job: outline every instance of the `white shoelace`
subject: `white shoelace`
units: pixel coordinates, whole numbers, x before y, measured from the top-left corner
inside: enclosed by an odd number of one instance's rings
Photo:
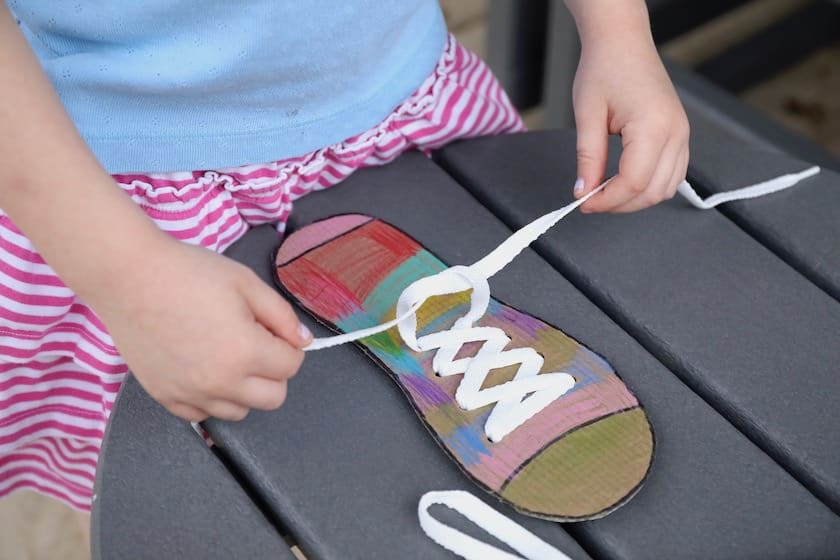
[[[468,560],[571,560],[566,555],[467,492],[459,491],[427,492],[422,496],[418,508],[418,514],[421,527],[427,536],[446,549]],[[478,284],[483,288],[487,278],[508,264],[517,254],[590,196],[604,188],[604,183],[587,196],[561,209],[541,217],[517,231],[495,250],[471,267],[486,274],[483,283],[472,281],[470,285]],[[694,206],[700,209],[710,209],[724,202],[758,197],[788,188],[820,172],[818,167],[812,167],[799,173],[788,174],[757,184],[721,193],[701,199],[686,181],[678,185],[678,191]],[[427,509],[434,504],[445,505],[460,513],[478,526],[522,555],[520,557],[473,538],[433,518]],[[397,319],[388,326],[382,325],[369,331],[391,328],[395,323],[400,329],[400,335],[408,342],[401,326],[405,320],[405,327],[412,326],[411,341],[416,323],[412,310],[418,308],[424,299],[415,295],[411,300],[420,300],[416,307],[398,308]],[[329,347],[331,342],[341,336],[318,340],[320,347]],[[451,363],[437,364],[437,354],[433,366],[436,372],[439,365],[446,372]],[[474,309],[482,307],[472,304],[469,314],[458,321],[472,319]],[[434,335],[445,340],[448,330]],[[417,281],[406,289],[400,299],[413,287],[421,281]],[[564,386],[557,380],[558,389]],[[459,328],[457,323],[451,330]],[[413,322],[406,322],[410,316]],[[422,337],[419,342],[429,337]]]
[[[437,350],[432,363],[433,371],[442,376],[465,374],[454,395],[462,409],[471,410],[496,403],[485,424],[485,432],[490,441],[497,442],[574,386],[575,379],[567,373],[539,373],[544,360],[533,348],[504,349],[511,339],[499,328],[472,326],[484,314],[490,302],[489,278],[501,270],[529,245],[584,202],[607,186],[608,180],[585,196],[522,227],[486,256],[470,266],[453,266],[433,275],[419,279],[406,287],[398,299],[395,319],[370,328],[314,340],[305,350],[310,351],[328,348],[365,338],[396,327],[405,344],[416,352]],[[427,492],[422,496],[418,508],[420,525],[426,535],[446,549],[468,560],[571,560],[566,555],[469,493],[462,491]],[[472,289],[469,311],[448,329],[417,338],[417,311],[427,299],[433,296],[457,293]],[[820,171],[819,167],[811,167],[801,172],[784,175],[761,183],[713,195],[703,200],[685,180],[678,187],[678,192],[698,209],[709,209],[725,202],[758,197],[791,187]],[[435,504],[448,506],[518,552],[520,557],[478,540],[434,519],[427,509]],[[491,370],[516,364],[521,364],[513,380],[485,389],[480,388]],[[470,342],[484,342],[475,357],[455,359],[462,346]]]
[[[485,432],[492,441],[497,441],[572,387],[575,379],[564,373],[538,374],[543,362],[542,357],[532,348],[502,351],[510,340],[500,328],[471,327],[486,311],[490,296],[488,279],[507,265],[523,250],[564,217],[606,186],[609,180],[580,199],[537,219],[518,230],[488,255],[469,267],[453,266],[437,274],[417,280],[405,289],[398,300],[396,319],[376,326],[334,336],[314,339],[304,350],[311,351],[333,347],[383,332],[395,326],[408,346],[416,351],[439,349],[433,359],[433,370],[440,375],[465,374],[456,392],[456,401],[467,411],[497,402],[485,425]],[[467,560],[571,560],[568,556],[469,493],[459,490],[427,492],[422,496],[418,506],[419,523],[426,535],[441,546]],[[416,338],[416,312],[429,297],[460,292],[472,288],[470,311],[448,330]],[[818,173],[821,169],[815,166],[798,173],[788,174],[760,183],[714,195],[704,200],[699,197],[687,181],[682,182],[677,189],[692,205],[700,209],[710,209],[724,202],[758,197],[788,188]],[[427,510],[434,504],[444,505],[456,511],[522,555],[517,556],[471,537],[434,519]],[[485,390],[479,389],[490,369],[521,363],[514,380]],[[453,360],[464,343],[484,340],[484,345],[474,358]],[[198,423],[191,422],[193,429],[204,439],[204,434]],[[532,396],[522,400],[528,392],[535,392]]]
[[[423,495],[418,505],[418,515],[421,527],[426,535],[443,547],[459,556],[469,560],[572,560],[564,554],[468,492],[455,490],[430,492]],[[434,504],[444,505],[456,511],[487,532],[517,551],[522,557],[510,553],[478,540],[442,523],[431,516],[428,510]]]
[[[490,291],[488,279],[508,265],[517,255],[563,218],[608,185],[607,181],[588,194],[564,207],[538,218],[515,232],[489,254],[470,266],[452,266],[436,274],[416,280],[403,291],[397,301],[396,318],[380,325],[330,337],[316,339],[306,347],[307,351],[328,348],[377,334],[396,326],[402,339],[408,347],[417,352],[436,350],[432,365],[434,371],[441,376],[464,374],[455,394],[456,403],[464,410],[472,410],[496,403],[485,424],[485,435],[496,443],[573,387],[575,382],[571,375],[561,372],[539,373],[544,361],[541,355],[533,348],[504,349],[511,340],[500,328],[472,326],[484,315],[490,301]],[[417,325],[416,312],[429,297],[458,293],[472,288],[469,311],[448,329],[420,337],[416,337]],[[785,175],[763,182],[701,199],[687,182],[682,182],[677,189],[691,204],[700,209],[708,209],[724,202],[761,196],[788,188],[819,172],[819,167],[812,167],[801,172]],[[481,388],[491,370],[517,364],[519,368],[512,380],[486,389]],[[462,346],[471,342],[483,342],[475,357],[455,359]]]

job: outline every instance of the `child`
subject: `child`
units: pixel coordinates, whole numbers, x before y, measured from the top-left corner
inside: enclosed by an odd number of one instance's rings
[[[48,0],[8,0],[0,6],[0,240],[0,497],[22,487],[34,489],[89,511],[97,455],[107,418],[129,366],[149,394],[174,414],[195,422],[211,416],[238,421],[250,410],[279,408],[311,337],[288,303],[245,268],[218,255],[254,224],[275,223],[281,232],[296,197],[336,184],[359,167],[385,164],[407,149],[434,149],[455,139],[523,130],[519,117],[484,64],[449,36],[435,0],[357,0],[353,2],[204,1],[201,5],[175,1],[53,3]],[[604,176],[608,134],[621,134],[624,146],[617,180],[583,206],[584,211],[632,212],[672,196],[687,169],[688,121],[654,49],[643,0],[567,0],[582,38],[582,55],[574,86],[580,176],[574,188],[578,198],[596,186]]]

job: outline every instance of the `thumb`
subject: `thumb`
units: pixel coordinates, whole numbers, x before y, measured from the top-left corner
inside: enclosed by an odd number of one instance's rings
[[[254,274],[250,274],[243,291],[247,303],[257,321],[274,335],[285,340],[296,348],[302,348],[311,342],[313,337],[308,328],[300,322],[291,305],[273,289],[266,284]]]
[[[575,110],[577,133],[577,178],[574,188],[574,198],[579,198],[598,186],[602,181],[605,171],[608,153],[608,133],[606,104],[585,104]]]

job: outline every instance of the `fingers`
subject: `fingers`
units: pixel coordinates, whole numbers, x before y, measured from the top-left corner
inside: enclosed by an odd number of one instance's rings
[[[250,319],[237,324],[228,337],[223,353],[205,369],[196,371],[183,393],[182,401],[207,415],[226,420],[235,421],[243,419],[250,409],[272,410],[282,405],[286,397],[286,381],[296,374],[303,360],[303,351],[297,346],[307,344],[311,335],[304,337],[298,329],[300,323],[288,303],[248,270],[242,277],[241,292],[250,313]],[[188,418],[199,416],[196,411],[181,407],[176,414]]]
[[[632,212],[646,208],[673,197],[676,190],[677,183],[673,182],[673,178],[677,174],[680,161],[681,147],[675,143],[669,143],[663,151],[653,175],[647,187],[640,193],[625,203],[609,211],[616,213],[623,213]]]
[[[186,403],[178,402],[166,407],[173,414],[181,418],[191,422],[201,422],[208,418],[209,414],[201,409]]]
[[[239,421],[245,418],[251,409],[266,410],[275,410],[284,404],[287,394],[287,382],[253,375],[243,379],[231,381],[223,393],[215,392],[216,397],[205,397],[201,408],[185,403],[178,403],[168,408],[176,415],[194,422],[202,421],[209,416],[230,421]]]
[[[287,394],[287,383],[284,381],[277,381],[254,376],[244,379],[231,393],[231,401],[237,404],[251,409],[266,410],[273,410],[278,408],[284,404]]]
[[[170,409],[173,413],[191,421],[201,421],[210,416],[220,419],[231,421],[239,421],[245,418],[251,409],[266,410],[275,410],[284,404],[287,394],[287,383],[283,381],[277,381],[255,376],[251,376],[242,380],[234,387],[230,387],[225,398],[210,399],[204,405],[205,411],[189,405],[180,403]]]
[[[595,195],[580,207],[583,213],[612,211],[625,204],[645,191],[649,185],[657,169],[665,145],[664,137],[650,135],[637,137],[628,132],[623,136],[624,146],[621,158],[619,162],[619,173],[613,179],[608,187]]]
[[[579,198],[598,186],[601,182],[605,171],[608,154],[608,133],[606,105],[602,103],[588,103],[584,102],[577,106],[575,111],[577,134],[577,167],[578,179],[575,184],[574,194],[575,198]]]
[[[207,411],[212,417],[224,420],[233,421],[241,421],[248,415],[249,408],[228,400],[211,400],[206,406]]]
[[[202,421],[209,416],[230,421],[239,421],[246,417],[250,409],[271,410],[278,408],[285,402],[287,390],[287,380],[296,374],[303,360],[303,351],[275,336],[255,321],[244,328],[238,343],[232,339],[225,349],[223,360],[217,360],[211,370],[196,373],[181,390],[179,400],[166,407],[174,414],[193,422]]]
[[[291,346],[261,328],[250,336],[261,339],[256,346],[261,351],[252,361],[248,372],[234,371],[230,368],[226,368],[212,376],[202,384],[202,390],[187,401],[179,401],[167,407],[173,414],[194,422],[202,421],[209,416],[225,420],[236,421],[243,419],[250,409],[271,410],[278,408],[285,402],[287,391],[287,380],[296,373],[303,359],[303,352]],[[231,354],[240,352],[231,347]]]
[[[673,183],[675,192],[680,184],[687,179],[687,173],[690,156],[689,146],[686,146],[681,152],[678,164],[671,182]]]
[[[252,333],[252,341],[256,344],[253,348],[254,352],[251,368],[246,372],[251,375],[276,381],[285,381],[294,376],[302,364],[304,357],[303,351],[274,336],[267,331]]]
[[[303,348],[312,340],[312,336],[308,329],[300,322],[290,304],[252,272],[248,269],[244,275],[246,279],[243,294],[252,312],[256,318],[267,330],[298,348]]]
[[[689,129],[687,121],[675,123],[672,128],[663,124],[657,125],[646,122],[643,127],[622,130],[624,149],[619,164],[619,172],[611,181],[609,186],[581,206],[582,212],[612,212],[616,213],[637,211],[673,197],[680,182],[684,180],[687,168],[689,154],[688,145]]]

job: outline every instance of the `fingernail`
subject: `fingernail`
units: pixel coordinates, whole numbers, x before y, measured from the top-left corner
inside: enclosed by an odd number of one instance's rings
[[[573,188],[573,194],[576,196],[580,194],[583,191],[584,187],[584,182],[583,178],[578,177],[576,181]]]
[[[298,328],[300,336],[302,340],[307,341],[312,338],[312,334],[310,330],[302,323],[300,323]]]

